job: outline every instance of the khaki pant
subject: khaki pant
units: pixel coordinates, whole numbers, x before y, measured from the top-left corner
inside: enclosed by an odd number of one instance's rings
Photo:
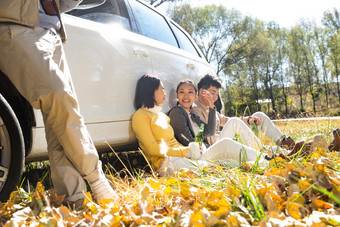
[[[258,129],[264,133],[267,137],[277,144],[282,140],[285,136],[274,124],[267,115],[262,112],[257,112],[253,114],[252,117],[257,117],[260,119],[261,123],[262,124],[258,125]]]
[[[167,157],[163,162],[158,172],[162,176],[166,176],[170,175],[184,167],[189,169],[193,169],[197,170],[198,167],[209,166],[213,163],[210,162],[219,160],[228,161],[231,166],[237,166],[241,160],[241,162],[245,161],[254,163],[258,159],[259,165],[264,166],[269,165],[265,159],[265,155],[259,151],[262,149],[268,150],[269,154],[280,152],[286,154],[290,152],[277,146],[264,146],[260,140],[246,124],[239,118],[233,117],[228,120],[218,137],[216,142],[208,148],[203,156],[199,157],[199,160],[191,160],[187,158],[175,157]],[[259,128],[261,130],[271,139],[279,139],[283,135],[275,126],[266,115],[260,112],[258,112],[253,115],[259,117],[261,121]],[[237,134],[240,142],[237,142],[232,139]]]
[[[278,146],[267,145],[263,145],[259,138],[255,134],[240,118],[234,117],[228,120],[220,134],[218,139],[216,143],[225,138],[229,138],[233,139],[236,134],[237,134],[239,140],[238,142],[242,144],[255,149],[255,150],[259,150],[264,149],[268,151],[275,152],[282,152],[288,155],[289,151]],[[258,115],[261,121],[261,124],[258,129],[265,133],[267,137],[273,140],[276,138],[280,138],[283,135],[266,115],[260,112],[256,112],[261,114]]]
[[[254,163],[258,158],[258,163],[263,167],[268,165],[268,161],[266,161],[264,157],[266,155],[259,151],[235,141],[230,138],[224,138],[219,140],[207,149],[203,155],[197,160],[179,157],[170,156],[165,159],[161,165],[158,173],[162,176],[168,176],[179,170],[183,168],[187,168],[192,170],[196,170],[205,166],[210,166],[216,161],[222,161],[225,163],[229,163],[230,166],[234,167],[238,166],[240,162],[246,161],[247,162]]]
[[[46,138],[48,146],[48,151],[51,170],[52,180],[58,194],[65,194],[68,201],[75,201],[84,197],[83,191],[86,191],[86,185],[83,178],[89,181],[90,184],[98,180],[102,173],[101,164],[98,158],[97,152],[86,128],[82,117],[79,112],[78,103],[74,90],[68,66],[65,57],[62,44],[60,37],[49,30],[39,27],[31,28],[23,26],[11,24],[0,24],[0,68],[9,78],[19,91],[31,104],[35,108],[41,109],[45,125]]]

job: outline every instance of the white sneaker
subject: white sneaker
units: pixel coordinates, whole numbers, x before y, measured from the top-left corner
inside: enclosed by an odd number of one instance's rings
[[[94,198],[98,201],[106,199],[113,199],[113,200],[118,198],[118,196],[114,190],[113,190],[108,181],[105,177],[103,177],[91,184],[90,185]]]

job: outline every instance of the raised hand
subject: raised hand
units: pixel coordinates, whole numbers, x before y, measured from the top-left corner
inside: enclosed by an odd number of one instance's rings
[[[204,105],[209,106],[209,108],[213,109],[214,107],[214,100],[212,95],[208,90],[202,89],[201,94],[202,99],[201,100]]]
[[[257,117],[249,117],[249,119],[247,121],[249,125],[253,125],[254,123],[255,121],[257,125],[260,125],[261,124],[261,120]]]

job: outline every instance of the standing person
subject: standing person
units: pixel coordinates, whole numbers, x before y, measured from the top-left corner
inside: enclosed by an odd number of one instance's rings
[[[270,139],[281,147],[284,148],[293,149],[295,144],[294,140],[290,137],[286,137],[272,122],[267,115],[262,112],[256,112],[252,116],[244,117],[240,118],[246,125],[250,127],[254,127],[254,122],[256,122],[258,126],[258,130],[260,130]],[[207,121],[209,114],[209,107],[207,103],[204,99],[202,95],[204,91],[209,91],[212,96],[213,96],[214,102],[218,99],[219,90],[221,87],[221,83],[213,76],[208,74],[202,77],[198,83],[198,98],[195,103],[196,105],[192,108],[192,112],[199,116],[203,121]],[[222,127],[224,131],[224,136],[228,136],[232,137],[235,132],[234,127],[226,127],[227,122],[232,119],[234,119],[233,124],[234,126],[236,121],[235,118],[231,118],[217,112],[216,123],[216,134],[213,136],[207,138],[207,142],[211,145],[215,143],[220,137]],[[235,127],[245,127],[242,123]],[[254,141],[252,137],[249,142]]]
[[[41,110],[45,126],[52,181],[58,195],[66,195],[65,201],[79,207],[82,203],[86,189],[86,185],[83,179],[87,180],[92,190],[93,196],[97,201],[105,199],[113,199],[118,198],[104,175],[96,150],[84,123],[84,119],[80,114],[77,99],[64,53],[62,42],[66,40],[64,28],[60,14],[70,10],[77,6],[82,0],[32,0],[28,1],[20,0],[0,0],[0,69],[4,72],[19,91],[30,103],[33,107]]]
[[[243,161],[254,162],[257,160],[262,164],[266,165],[267,163],[262,153],[250,147],[241,144],[229,138],[224,138],[220,140],[203,152],[195,143],[190,143],[189,146],[184,146],[175,139],[174,131],[170,124],[170,120],[168,116],[161,112],[161,107],[164,103],[166,95],[164,88],[159,76],[150,74],[145,74],[138,80],[136,89],[134,106],[136,110],[132,118],[132,127],[138,141],[139,145],[144,152],[153,169],[161,175],[169,175],[178,170],[184,167],[192,169],[196,169],[197,165],[204,166],[212,165],[210,161],[225,160],[229,160],[236,165]]]

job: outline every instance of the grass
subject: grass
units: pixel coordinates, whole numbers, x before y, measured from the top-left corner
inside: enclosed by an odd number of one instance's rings
[[[317,134],[321,134],[329,141],[333,139],[333,136],[332,131],[337,128],[340,127],[340,120],[336,119],[337,120],[329,119],[327,120],[317,120],[295,121],[285,121],[277,122],[275,123],[278,128],[285,134],[290,136],[296,140],[308,140],[312,139],[313,136]]]
[[[138,225],[159,226],[211,226],[219,226],[262,225],[269,222],[273,224],[282,222],[286,225],[298,225],[298,223],[312,223],[320,225],[340,225],[338,221],[339,215],[330,215],[329,209],[340,210],[340,161],[338,153],[331,153],[316,147],[313,154],[305,157],[298,157],[291,160],[285,160],[278,158],[271,160],[269,166],[265,167],[256,164],[240,163],[240,167],[235,167],[224,162],[216,162],[212,167],[200,167],[196,173],[185,168],[171,177],[155,177],[153,172],[148,168],[143,168],[148,165],[140,151],[131,152],[130,155],[113,153],[103,155],[103,163],[115,189],[120,199],[116,201],[109,201],[98,204],[92,201],[89,194],[89,202],[79,211],[69,211],[74,216],[63,216],[63,208],[59,207],[55,212],[49,213],[55,199],[36,186],[36,182],[42,181],[46,191],[51,185],[49,178],[48,162],[32,163],[26,166],[24,179],[22,185],[26,192],[25,198],[16,196],[3,205],[0,217],[1,223],[20,224],[26,224],[54,225],[58,223],[63,225],[84,224],[91,226],[134,226]],[[315,134],[322,134],[328,143],[333,137],[331,132],[340,124],[339,120],[318,121],[275,122],[279,129],[296,140],[311,140]],[[35,215],[23,215],[21,210],[14,203],[29,207]],[[132,168],[137,163],[129,157],[134,155],[139,157],[138,162],[142,168]],[[266,144],[274,144],[260,133],[259,138]],[[43,217],[48,217],[49,221],[45,224]],[[46,203],[46,197],[53,202]],[[20,217],[14,215],[21,211]]]

